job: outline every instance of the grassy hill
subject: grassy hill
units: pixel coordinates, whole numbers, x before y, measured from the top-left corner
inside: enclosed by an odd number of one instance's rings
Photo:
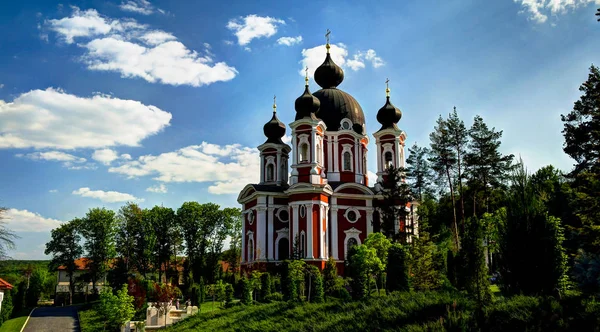
[[[334,300],[320,304],[278,302],[248,306],[239,306],[216,312],[197,315],[172,326],[166,331],[371,331],[440,331],[451,330],[522,331],[547,331],[568,330],[593,331],[600,326],[600,303],[574,298],[565,299],[561,302],[548,298],[517,296],[507,299],[500,297],[488,306],[477,319],[475,304],[459,293],[425,292],[407,293],[393,293],[385,297],[374,297],[368,300],[345,303],[339,300]]]

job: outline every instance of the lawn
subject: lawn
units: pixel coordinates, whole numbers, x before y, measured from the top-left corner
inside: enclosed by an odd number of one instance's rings
[[[19,332],[23,326],[26,321],[28,316],[21,316],[23,317],[18,317],[5,321],[0,328],[0,332]]]

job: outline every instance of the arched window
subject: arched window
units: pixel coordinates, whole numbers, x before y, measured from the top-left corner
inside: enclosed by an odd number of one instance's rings
[[[267,177],[266,175],[267,180],[265,181],[274,181],[274,164],[271,163],[267,165]]]
[[[388,151],[384,154],[385,165],[385,169],[389,169],[392,165],[393,167],[393,157],[392,152]]]
[[[254,247],[253,238],[250,237],[248,240],[248,261],[250,262],[254,261]]]
[[[351,171],[352,169],[352,156],[350,152],[347,151],[343,153],[343,171]]]
[[[304,143],[300,145],[300,162],[308,162],[309,160],[309,149],[308,144]]]
[[[278,241],[278,251],[277,249],[278,255],[278,260],[285,260],[289,258],[289,242],[287,238],[283,238]]]
[[[302,258],[306,257],[305,250],[306,247],[305,242],[305,234],[306,233],[302,232],[300,238],[300,254],[301,258]]]
[[[347,244],[346,249],[347,247],[346,258],[352,247],[358,245],[358,243],[356,239],[352,237],[347,240]]]
[[[322,159],[321,154],[322,156],[322,150],[321,145],[319,142],[317,145],[317,163],[321,164],[322,163]]]

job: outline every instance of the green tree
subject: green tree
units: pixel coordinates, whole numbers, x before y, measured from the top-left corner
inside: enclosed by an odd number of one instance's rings
[[[136,203],[127,203],[125,206],[121,207],[116,217],[117,224],[116,241],[120,245],[116,246],[117,253],[122,260],[124,264],[126,272],[129,273],[133,267],[133,263],[136,259],[135,254],[137,242],[136,238],[139,227],[143,219],[143,211]]]
[[[435,173],[440,183],[445,182],[450,190],[450,196],[452,201],[453,223],[451,227],[454,237],[454,242],[455,248],[459,248],[459,235],[457,223],[455,192],[452,172],[456,166],[457,160],[456,152],[452,143],[452,138],[447,123],[440,114],[433,131],[430,135],[430,155],[429,159],[432,169]]]
[[[95,208],[89,210],[85,217],[79,224],[81,232],[85,239],[84,247],[86,251],[88,259],[85,266],[90,270],[90,276],[92,283],[94,293],[97,293],[96,285],[98,280],[104,276],[108,269],[109,260],[115,257],[116,252],[115,245],[116,226],[115,213],[104,208]]]
[[[260,300],[263,301],[268,298],[271,294],[272,282],[271,275],[267,272],[261,274],[261,291]]]
[[[460,257],[463,265],[462,274],[464,281],[465,288],[476,300],[479,306],[483,306],[486,303],[491,300],[491,293],[489,288],[488,271],[485,260],[485,254],[483,245],[484,237],[484,227],[481,221],[474,217],[467,220],[465,233],[463,237]]]
[[[154,252],[155,266],[157,267],[158,271],[159,282],[163,280],[162,277],[163,271],[165,274],[165,280],[166,278],[166,274],[173,252],[173,233],[176,228],[175,219],[175,214],[172,208],[158,206],[154,206],[146,215],[155,231],[156,237]]]
[[[386,289],[390,292],[393,291],[407,291],[410,289],[409,268],[409,259],[410,255],[409,250],[406,246],[399,243],[395,243],[388,249],[387,264],[386,263],[387,271]]]
[[[233,298],[234,290],[233,286],[231,284],[227,283],[225,286],[225,307],[226,307],[230,306],[233,302]]]
[[[241,222],[242,217],[240,209],[236,208],[227,208],[220,210],[218,205],[210,204],[207,210],[208,213],[207,218],[212,218],[214,221],[213,231],[210,233],[208,241],[209,254],[207,257],[207,268],[213,271],[221,269],[219,261],[221,257],[221,254],[226,238],[231,235],[235,224]],[[217,275],[214,273],[208,277],[212,280],[216,280]]]
[[[109,287],[104,287],[100,293],[99,302],[96,307],[98,314],[101,316],[105,326],[109,330],[119,330],[124,323],[131,320],[135,314],[134,301],[133,296],[128,295],[127,285],[123,285],[121,289],[117,291],[116,296]]]
[[[223,210],[226,216],[226,217],[230,219],[228,232],[229,230],[230,243],[229,248],[223,256],[224,260],[229,264],[229,268],[232,273],[238,271],[239,271],[241,259],[241,250],[242,230],[242,226],[243,218],[240,209],[237,208],[233,209],[227,208]]]
[[[387,173],[380,185],[382,189],[383,200],[381,201],[380,210],[381,210],[379,224],[374,225],[375,231],[383,233],[388,238],[405,242],[413,230],[413,225],[406,225],[406,222],[408,213],[405,208],[412,199],[409,186],[404,180],[405,169],[399,168],[395,168],[391,166],[387,169]],[[401,232],[397,227],[399,223],[404,224]]]
[[[361,299],[371,294],[370,283],[371,276],[376,276],[383,271],[383,264],[377,255],[377,251],[364,245],[359,245],[351,248],[347,259],[347,263],[349,274],[352,279],[351,286],[352,284],[353,295],[355,299]]]
[[[32,273],[29,280],[29,287],[27,291],[26,298],[26,303],[28,307],[37,307],[38,302],[41,298],[43,294],[47,281],[50,277],[47,270],[42,268],[35,268]]]
[[[428,149],[424,147],[419,147],[415,141],[413,146],[408,149],[409,155],[406,161],[407,167],[407,178],[410,182],[410,186],[413,194],[415,196],[421,201],[423,200],[423,196],[431,193],[431,186],[432,172],[427,157],[429,153]]]
[[[14,292],[14,290],[7,290],[4,292],[4,296],[0,312],[0,325],[6,321],[9,320],[13,312],[14,307],[13,306],[12,296]]]
[[[440,288],[442,280],[434,262],[434,258],[437,250],[436,245],[431,240],[427,232],[421,232],[418,238],[415,238],[411,250],[411,272],[412,278],[411,283],[415,290],[430,290]]]
[[[316,266],[307,264],[306,267],[306,277],[308,285],[308,302],[315,303],[320,303],[324,301],[324,296],[323,279],[320,271]]]
[[[368,248],[375,249],[377,257],[378,257],[382,266],[376,266],[376,269],[372,272],[376,273],[376,285],[378,290],[381,289],[378,287],[384,288],[383,277],[383,273],[386,269],[388,260],[388,251],[392,244],[382,233],[376,232],[368,235],[365,240],[364,245]]]
[[[252,286],[250,281],[244,276],[243,276],[240,281],[242,286],[242,292],[241,303],[247,305],[253,304],[252,303]]]
[[[64,266],[69,279],[69,304],[72,304],[75,284],[74,273],[77,269],[75,262],[76,259],[80,258],[83,253],[83,249],[80,243],[81,241],[81,237],[78,231],[78,226],[81,221],[76,219],[65,223],[51,231],[51,239],[46,245],[45,254],[52,256],[49,266],[52,270],[57,270],[59,266]]]
[[[562,243],[564,239],[563,231],[559,219],[548,214],[540,198],[536,193],[530,177],[521,161],[513,173],[511,187],[507,197],[506,224],[502,227],[500,249],[502,281],[503,287],[507,293],[516,294],[551,295],[562,292],[565,288],[566,274],[566,257]]]
[[[301,291],[304,286],[304,274],[305,262],[301,260],[294,260],[290,261],[286,261],[283,269],[282,284],[282,288],[285,299],[289,301],[295,301],[301,299]]]
[[[455,106],[452,113],[450,114],[446,123],[448,132],[450,137],[450,145],[454,152],[456,157],[456,181],[458,184],[458,191],[460,198],[461,224],[462,230],[464,233],[465,223],[464,192],[463,191],[463,176],[464,159],[467,152],[468,138],[469,140],[468,132],[463,121],[459,117]]]
[[[5,226],[6,222],[4,220],[7,209],[3,207],[0,207],[0,259],[8,259],[8,250],[14,249],[15,245],[14,240],[20,238]]]
[[[333,257],[329,257],[328,261],[326,263],[325,267],[323,271],[324,287],[324,291],[326,296],[330,296],[334,294],[336,290],[336,285],[337,285],[336,281],[338,278],[336,262]]]

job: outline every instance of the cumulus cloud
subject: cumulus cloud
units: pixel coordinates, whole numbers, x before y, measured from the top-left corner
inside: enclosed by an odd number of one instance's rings
[[[45,152],[37,152],[25,154],[17,154],[16,156],[38,161],[53,161],[62,162],[64,167],[73,168],[77,168],[76,164],[81,164],[87,161],[85,158],[75,156],[71,154],[66,153],[59,151],[47,151]]]
[[[204,55],[189,49],[172,34],[168,32],[151,28],[132,19],[113,19],[102,16],[94,9],[83,11],[74,6],[72,16],[48,21],[48,27],[68,43],[73,43],[77,38],[77,45],[85,50],[81,58],[90,70],[108,71],[120,73],[122,77],[131,78],[141,78],[149,82],[173,85],[188,85],[196,87],[222,81],[229,81],[237,75],[237,70],[223,62],[214,62],[212,53],[208,52]]]
[[[252,14],[247,16],[236,19],[233,19],[229,21],[226,27],[233,31],[238,40],[238,44],[242,46],[249,44],[254,38],[267,38],[276,34],[279,25],[284,25],[285,21],[280,19],[269,17],[263,17]]]
[[[59,191],[56,189],[53,189],[49,190],[49,193],[56,193]]]
[[[122,174],[132,178],[148,176],[154,176],[154,180],[166,183],[175,182],[188,182],[211,183],[208,190],[212,194],[230,194],[237,193],[248,183],[256,183],[260,172],[258,152],[254,149],[237,144],[221,146],[204,142],[202,144],[190,146],[171,152],[163,153],[159,155],[145,155],[116,167],[109,168],[109,172]]]
[[[569,10],[573,10],[581,6],[585,6],[591,3],[595,3],[596,5],[600,5],[600,0],[514,0],[514,2],[521,4],[522,9],[521,12],[529,14],[529,19],[539,24],[544,23],[548,20],[548,15],[552,15],[556,16],[567,13]]]
[[[344,43],[330,44],[330,53],[334,62],[341,67],[357,71],[366,68],[366,62],[370,63],[375,68],[381,67],[385,64],[382,58],[376,55],[375,50],[371,49],[364,51],[356,51],[350,58],[348,48]],[[326,48],[324,44],[308,49],[302,49],[302,55],[303,59],[299,62],[302,64],[302,68],[299,72],[303,77],[305,74],[304,68],[309,67],[309,76],[312,77],[316,68],[322,64],[326,55]]]
[[[109,165],[115,160],[119,158],[117,152],[111,149],[100,149],[93,152],[92,159],[93,159],[105,165]]]
[[[121,3],[119,7],[121,10],[131,12],[137,13],[143,15],[148,15],[153,14],[155,10],[153,6],[149,1],[143,0],[130,0]]]
[[[367,171],[367,173],[368,181],[370,186],[374,186],[377,182],[377,177],[376,173],[375,173],[371,171]]]
[[[280,45],[290,46],[301,43],[303,39],[302,36],[298,36],[296,37],[282,37],[277,40],[277,43]]]
[[[84,197],[95,198],[107,203],[125,202],[134,201],[143,202],[144,199],[137,198],[130,194],[113,191],[92,190],[88,187],[84,187],[79,189],[72,192],[72,194],[77,195]]]
[[[167,193],[168,191],[165,185],[164,184],[161,184],[153,186],[147,188],[146,190],[147,192],[160,193]]]
[[[88,98],[76,96],[57,89],[49,88],[45,90],[34,90],[22,94],[11,102],[0,101],[0,148],[52,148],[56,149],[103,148],[122,145],[129,146],[138,146],[141,140],[157,133],[170,124],[171,114],[151,105],[144,105],[138,101],[119,99],[104,95],[96,95]]]
[[[6,211],[6,215],[4,217],[4,221],[6,221],[6,227],[16,232],[48,232],[51,230],[60,226],[61,221],[54,219],[44,217],[37,213],[31,212],[27,210],[20,210],[12,208]]]

